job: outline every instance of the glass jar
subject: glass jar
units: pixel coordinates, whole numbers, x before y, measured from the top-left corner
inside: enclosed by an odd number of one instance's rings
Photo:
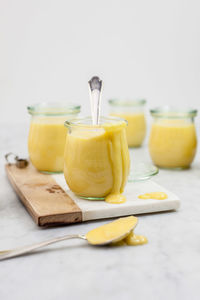
[[[164,107],[151,110],[150,111],[153,118],[153,124],[151,130],[149,142],[149,149],[150,155],[155,165],[159,167],[166,168],[188,168],[192,162],[194,158],[196,151],[197,143],[196,132],[194,122],[194,118],[197,114],[197,110],[179,110],[169,107]]]
[[[129,100],[124,100],[113,99],[109,100],[110,115],[112,116],[116,116],[124,119],[127,120],[128,124],[126,131],[127,135],[128,146],[131,147],[140,147],[142,144],[144,140],[146,133],[146,122],[145,118],[144,109],[146,102],[147,101],[143,99]]]
[[[123,119],[111,117],[100,117],[100,125],[92,125],[92,122],[91,118],[85,118],[65,122],[65,125],[68,129],[68,133],[66,141],[64,159],[64,175],[69,188],[78,196],[91,200],[103,200],[107,196],[111,194],[119,195],[119,194],[123,193],[129,172],[130,163],[128,147],[126,137],[126,130],[127,122]]]
[[[27,108],[29,113],[32,117],[30,126],[28,142],[28,148],[30,160],[36,169],[42,172],[49,173],[58,173],[63,172],[64,150],[65,143],[66,139],[66,130],[64,126],[65,121],[76,117],[80,111],[80,106],[62,104],[60,103],[39,103],[41,104],[36,104]]]

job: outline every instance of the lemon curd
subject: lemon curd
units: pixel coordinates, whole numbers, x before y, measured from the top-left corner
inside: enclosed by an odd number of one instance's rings
[[[131,147],[137,147],[141,146],[146,134],[146,122],[144,113],[136,114],[138,113],[120,113],[116,114],[110,114],[124,119],[128,122],[128,125],[126,129],[127,138],[128,146]]]
[[[144,140],[146,133],[146,121],[144,111],[144,107],[146,103],[146,100],[142,99],[130,100],[123,100],[113,99],[109,101],[110,115],[113,116],[119,117],[124,119],[127,120],[128,124],[126,130],[128,146],[131,147],[137,147],[141,146]]]
[[[43,118],[40,118],[36,120],[31,122],[29,134],[28,145],[29,154],[31,162],[39,171],[54,172],[63,172],[64,154],[64,150],[66,138],[66,130],[64,126],[64,121],[67,119],[65,118],[51,119],[51,118],[47,120]]]
[[[139,245],[146,244],[148,241],[146,237],[141,235],[135,235],[134,230],[137,224],[138,220],[137,218],[133,216],[129,216],[129,217],[120,218],[110,223],[101,226],[90,231],[86,234],[86,238],[90,244],[94,245],[111,243],[109,242],[113,240],[113,245],[118,246],[128,245],[132,245],[134,246]]]
[[[196,151],[197,142],[196,137],[196,133],[194,124],[189,124],[183,120],[179,120],[179,121],[175,123],[171,119],[166,122],[162,122],[158,124],[154,124],[152,127],[149,144],[149,148],[150,154],[154,163],[159,167],[174,168],[178,167],[183,168],[189,167],[194,158]]]
[[[126,240],[124,240],[127,245],[132,246],[142,245],[148,243],[148,239],[145,236],[141,235],[136,235],[133,230],[132,230],[130,234],[124,239]]]
[[[139,199],[150,199],[163,200],[168,198],[168,195],[164,192],[149,192],[151,193],[146,193],[138,196]]]
[[[155,118],[154,123],[152,126],[150,135],[149,144],[149,151],[152,159],[155,164],[160,167],[169,168],[185,168],[189,167],[193,160],[196,152],[197,142],[195,126],[194,127],[193,119],[197,112],[192,110],[193,114],[166,112],[162,113],[161,118],[159,114],[156,118],[157,112],[152,114]]]
[[[30,108],[28,108],[30,113],[32,114],[32,118],[30,126],[28,142],[28,148],[30,159],[35,168],[40,171],[50,173],[54,173],[63,172],[64,158],[64,149],[66,140],[66,136],[67,132],[64,126],[64,122],[72,117],[72,115],[77,114],[81,107],[72,108],[59,106],[58,104],[53,105],[47,104],[41,104]]]
[[[109,203],[123,203],[127,200],[123,195],[124,188],[126,183],[129,172],[130,164],[129,154],[125,131],[126,125],[126,121],[116,118],[101,118],[101,122],[99,126],[92,126],[90,118],[69,122],[65,122],[65,124],[68,128],[68,133],[66,141],[64,159],[64,173],[66,181],[70,189],[78,196],[92,200],[96,200],[104,199]]]

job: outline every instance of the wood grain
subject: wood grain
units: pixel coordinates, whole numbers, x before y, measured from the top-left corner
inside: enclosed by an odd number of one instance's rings
[[[81,210],[75,202],[71,198],[56,182],[50,175],[39,173],[30,163],[27,168],[21,169],[17,168],[15,164],[8,164],[5,166],[8,178],[12,185],[22,202],[27,209],[34,220],[39,226],[43,226],[61,224],[77,223],[82,221],[82,214]]]

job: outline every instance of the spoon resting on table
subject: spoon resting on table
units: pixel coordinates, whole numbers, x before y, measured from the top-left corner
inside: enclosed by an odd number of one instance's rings
[[[54,238],[41,242],[26,246],[21,247],[11,250],[0,251],[0,260],[3,260],[22,255],[33,251],[34,250],[62,241],[70,239],[77,238],[85,240],[91,245],[98,246],[102,246],[114,243],[121,241],[125,238],[130,234],[137,224],[137,218],[133,216],[128,217],[120,218],[110,223],[101,226],[90,231],[85,235],[76,234],[70,235],[65,235],[61,237]]]

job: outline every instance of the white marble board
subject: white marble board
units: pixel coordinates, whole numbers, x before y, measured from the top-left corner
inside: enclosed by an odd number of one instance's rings
[[[133,183],[127,183],[124,195],[127,197],[127,202],[122,204],[110,204],[103,201],[92,201],[81,199],[71,192],[68,187],[62,174],[52,175],[55,180],[60,187],[72,198],[74,202],[78,205],[82,212],[82,221],[94,220],[98,219],[114,217],[129,215],[134,214],[134,215],[173,210],[177,210],[180,205],[180,199],[175,194],[151,180],[142,181]],[[150,192],[165,192],[168,196],[168,198],[164,200],[158,200],[148,199],[146,200],[138,198],[138,195]]]

